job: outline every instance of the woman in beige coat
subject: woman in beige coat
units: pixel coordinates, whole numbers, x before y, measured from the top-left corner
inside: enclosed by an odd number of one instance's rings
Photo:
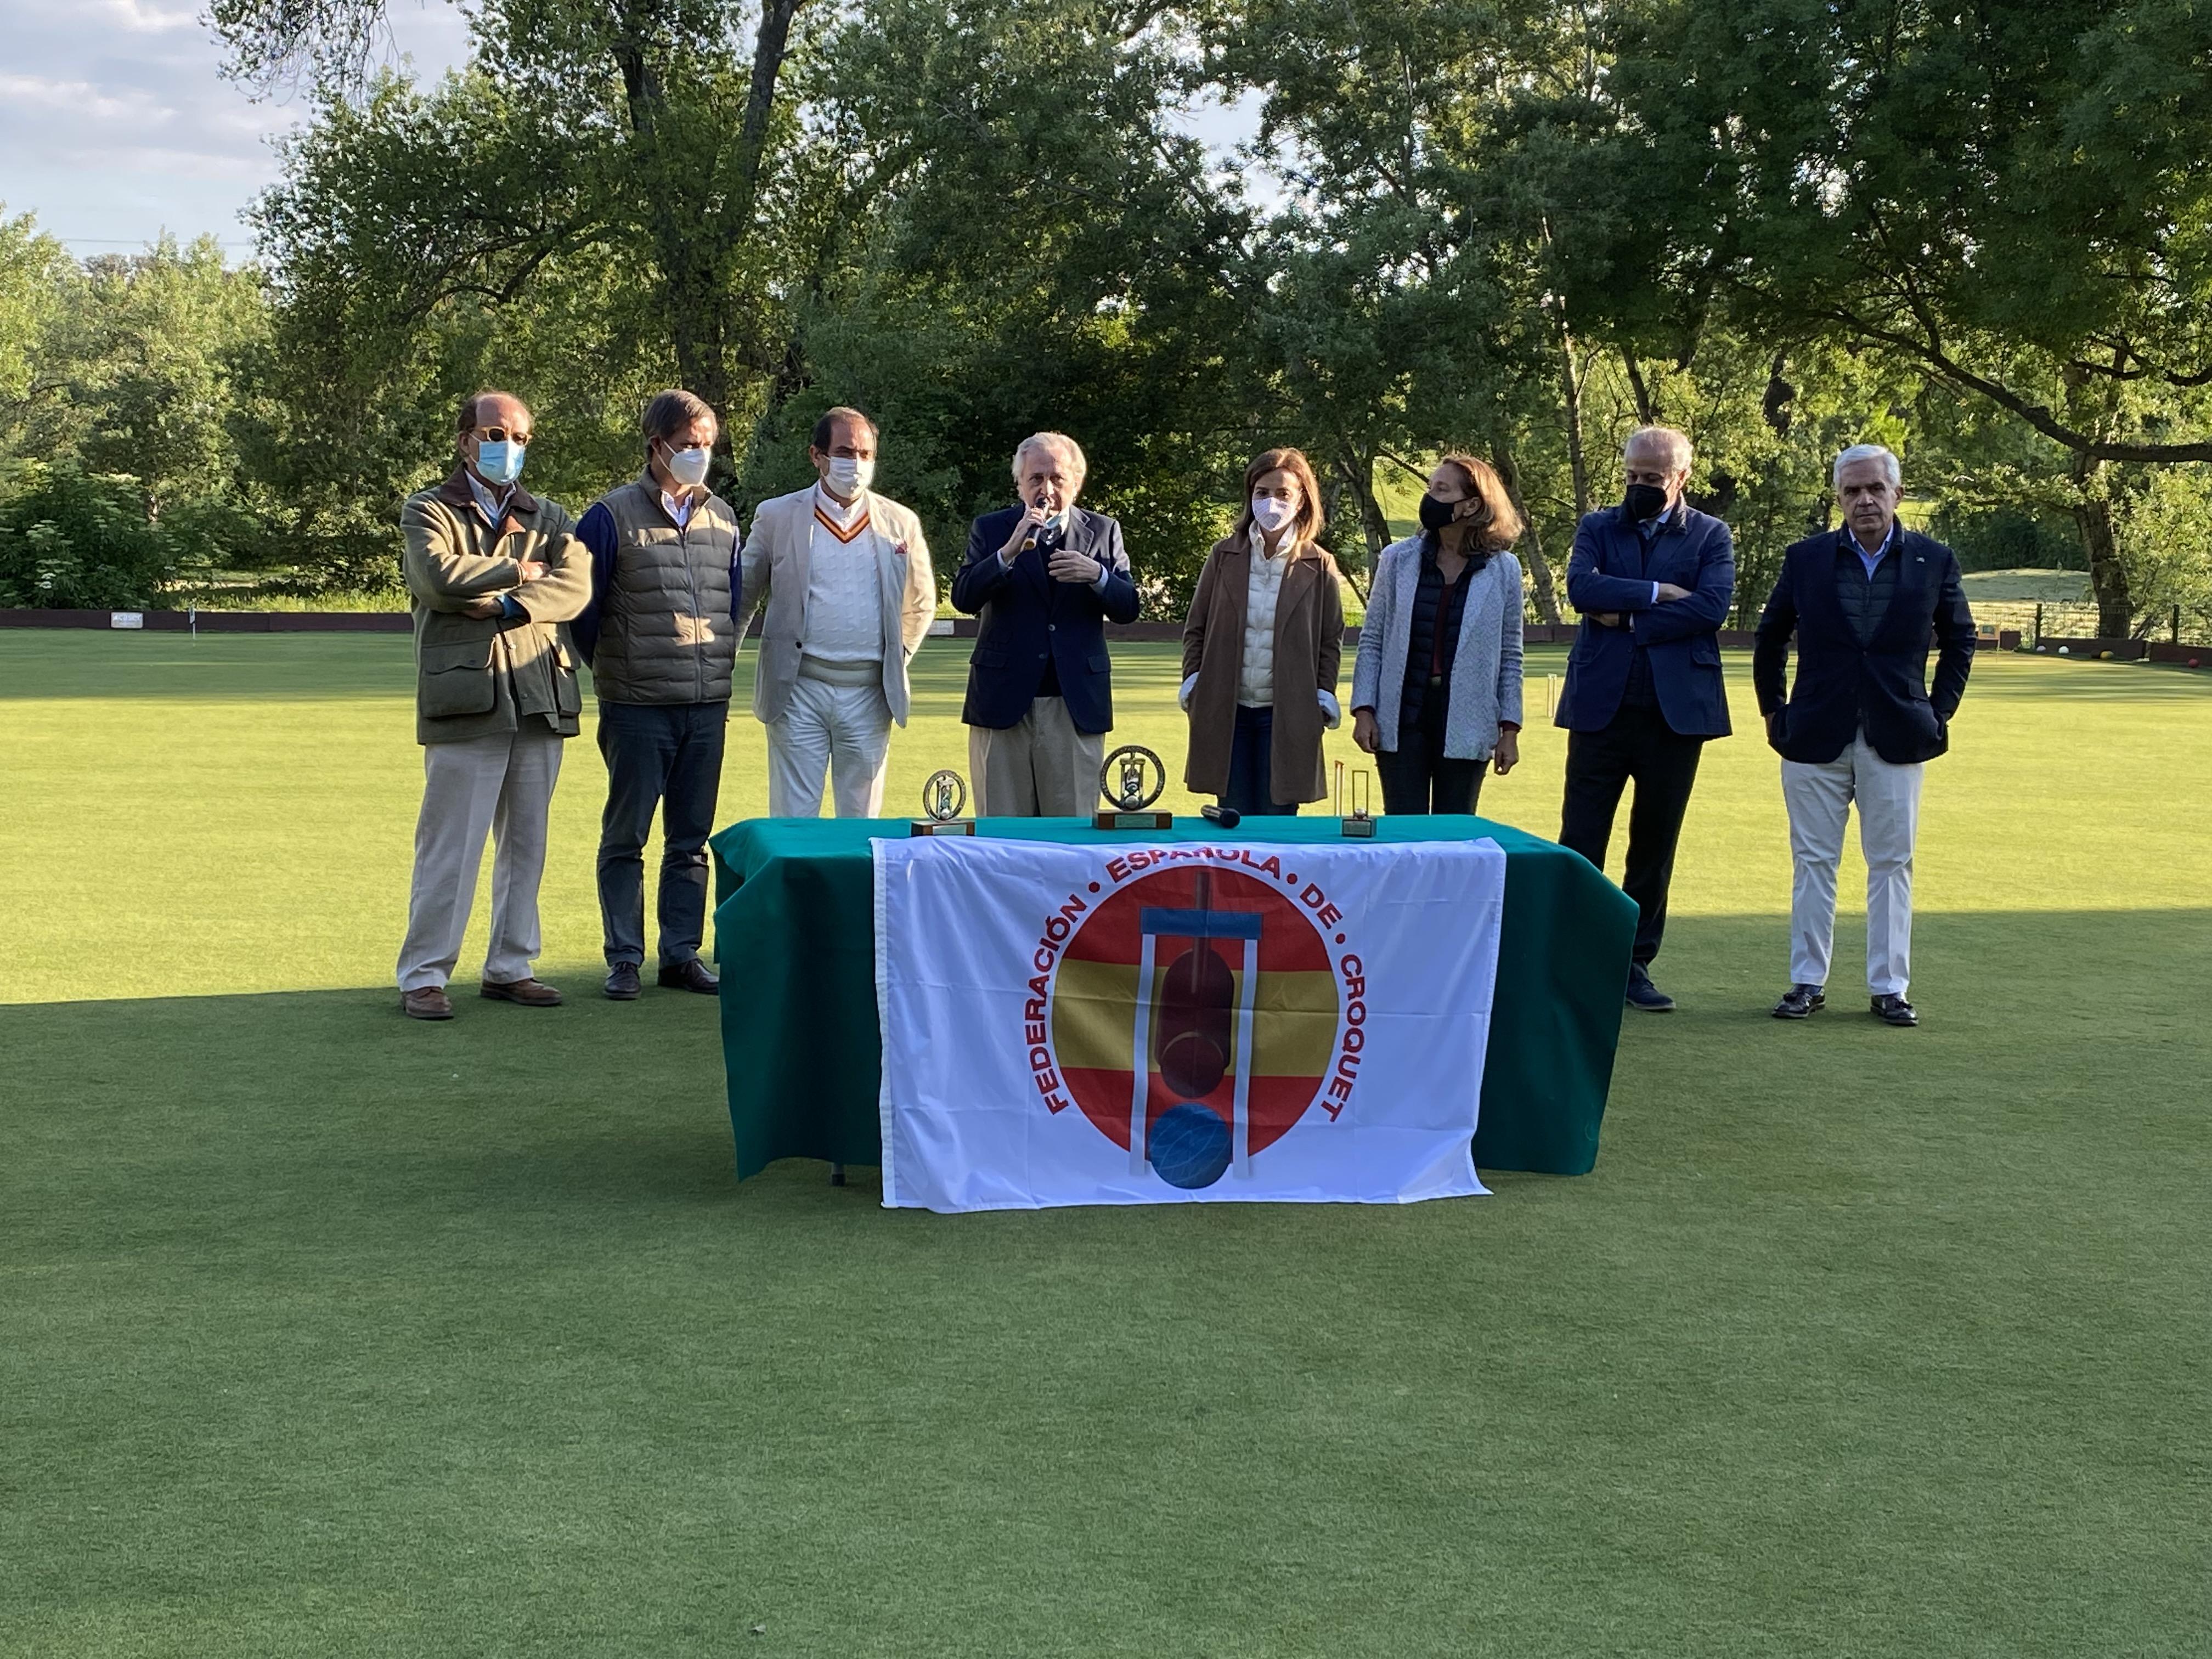
[[[1201,572],[1185,629],[1181,702],[1190,720],[1186,787],[1243,814],[1291,814],[1302,802],[1323,799],[1322,732],[1341,721],[1335,694],[1344,627],[1339,573],[1333,557],[1314,542],[1322,525],[1319,486],[1303,453],[1283,447],[1260,454],[1246,470],[1243,505],[1231,534],[1213,547]]]

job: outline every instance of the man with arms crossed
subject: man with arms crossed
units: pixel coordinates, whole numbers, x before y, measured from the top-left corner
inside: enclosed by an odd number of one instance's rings
[[[1949,722],[1959,707],[1972,665],[1975,632],[1956,557],[1948,547],[1898,523],[1902,477],[1897,457],[1882,446],[1859,445],[1841,452],[1832,473],[1845,527],[1792,545],[1758,628],[1753,682],[1771,744],[1780,753],[1794,866],[1791,933],[1792,986],[1771,1011],[1778,1018],[1802,1019],[1821,1008],[1832,942],[1838,869],[1849,809],[1856,802],[1868,880],[1867,978],[1873,1014],[1892,1026],[1913,1027],[1918,1016],[1905,995],[1909,980],[1912,871],[1923,763],[1948,750]],[[1784,698],[1784,672],[1793,636],[1799,653],[1796,680]],[[1938,651],[1932,694],[1927,682],[1930,645]]]
[[[1685,433],[1648,425],[1633,432],[1624,448],[1624,502],[1586,515],[1578,526],[1566,579],[1571,602],[1583,614],[1555,722],[1570,732],[1560,841],[1601,870],[1620,796],[1632,779],[1635,784],[1622,888],[1640,909],[1626,995],[1630,1007],[1662,1013],[1675,1006],[1648,973],[1662,940],[1674,853],[1705,741],[1731,732],[1716,635],[1732,604],[1735,572],[1731,534],[1721,520],[1691,508],[1682,497],[1694,459]]]
[[[836,817],[872,817],[879,814],[890,727],[906,724],[910,703],[908,664],[934,617],[937,586],[917,515],[871,489],[877,454],[876,426],[860,410],[840,406],[817,421],[809,453],[819,480],[815,486],[761,503],[744,554],[738,635],[757,606],[766,604],[753,712],[769,727],[769,813],[774,817],[818,817],[826,779],[833,772]]]
[[[412,599],[417,682],[417,741],[424,746],[425,787],[416,831],[408,928],[397,967],[404,1012],[414,1018],[439,1021],[453,1017],[446,989],[468,923],[486,834],[495,844],[490,940],[480,994],[532,1007],[557,1006],[562,996],[532,974],[540,947],[538,892],[544,860],[547,816],[565,739],[578,732],[580,696],[567,625],[589,599],[589,565],[567,511],[517,485],[532,424],[528,408],[507,392],[483,392],[462,404],[457,430],[458,469],[442,483],[410,496],[402,507],[403,572]]]

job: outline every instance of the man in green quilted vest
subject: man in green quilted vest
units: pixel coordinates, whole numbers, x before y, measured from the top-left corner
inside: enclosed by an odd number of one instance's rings
[[[610,491],[584,514],[578,533],[592,560],[592,601],[573,630],[592,676],[599,711],[598,738],[610,780],[597,865],[609,999],[636,999],[645,957],[644,848],[657,809],[662,819],[662,855],[658,892],[658,984],[708,994],[718,990],[719,978],[701,958],[708,874],[706,845],[714,823],[735,653],[739,641],[734,606],[740,587],[738,521],[728,504],[704,486],[719,428],[714,410],[692,392],[671,389],[652,398],[641,421],[646,465],[639,477]]]
[[[468,924],[486,835],[495,840],[491,933],[480,990],[483,997],[538,1008],[559,1005],[561,994],[535,979],[532,966],[540,949],[538,894],[545,854],[547,817],[565,739],[580,730],[580,694],[567,625],[589,599],[589,566],[568,511],[517,484],[532,425],[529,409],[509,393],[486,391],[465,401],[459,414],[457,470],[440,485],[411,495],[402,507],[403,572],[412,599],[417,672],[417,738],[424,750],[425,788],[416,832],[408,927],[397,968],[404,1013],[434,1021],[453,1017],[446,989]]]

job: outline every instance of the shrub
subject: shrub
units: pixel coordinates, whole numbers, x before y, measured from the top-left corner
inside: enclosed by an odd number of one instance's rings
[[[149,520],[133,480],[88,474],[65,466],[27,462],[0,481],[0,605],[35,608],[137,609],[149,606],[179,562],[171,540]]]

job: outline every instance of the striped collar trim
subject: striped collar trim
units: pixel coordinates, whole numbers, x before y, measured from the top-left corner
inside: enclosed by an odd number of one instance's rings
[[[828,515],[818,503],[813,509],[814,520],[842,544],[848,544],[870,526],[870,514],[865,507],[858,514],[848,526],[842,526]]]

